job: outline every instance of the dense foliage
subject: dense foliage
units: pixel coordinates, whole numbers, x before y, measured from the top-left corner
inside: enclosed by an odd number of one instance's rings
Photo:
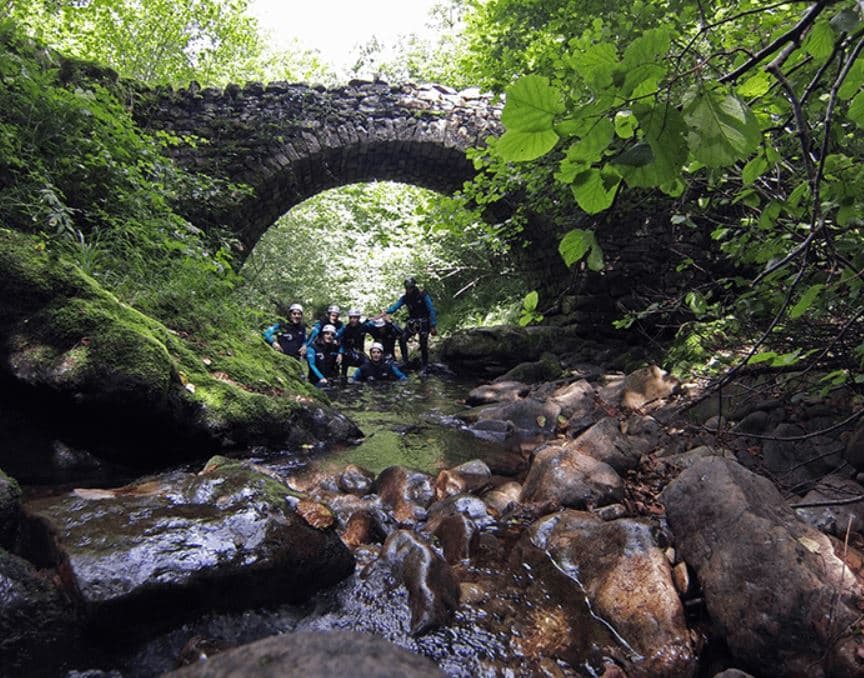
[[[468,18],[469,72],[484,86],[506,90],[505,135],[494,141],[486,160],[488,185],[520,184],[541,201],[544,185],[555,184],[556,203],[566,193],[587,214],[625,207],[632,191],[653,190],[667,194],[670,218],[697,228],[709,223],[719,251],[737,267],[742,276],[717,280],[713,288],[666,300],[665,311],[672,305],[710,323],[711,336],[732,332],[745,336],[750,322],[758,321],[764,330],[750,336],[749,360],[787,366],[807,356],[829,364],[836,358],[864,357],[861,328],[862,220],[861,128],[864,124],[864,30],[859,3],[821,1],[810,3],[717,2],[711,6],[674,0],[639,0],[625,5],[567,0],[473,2]],[[574,229],[562,240],[561,251],[569,265],[585,257],[590,268],[603,266],[598,240],[590,230]],[[835,372],[830,379],[845,379],[845,372]],[[665,310],[660,302],[646,311]]]

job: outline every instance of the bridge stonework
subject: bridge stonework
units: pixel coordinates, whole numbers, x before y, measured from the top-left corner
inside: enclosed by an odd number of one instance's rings
[[[174,149],[175,159],[188,169],[250,186],[255,193],[242,199],[229,212],[220,214],[195,214],[200,220],[227,223],[247,249],[251,249],[267,228],[292,207],[326,189],[357,182],[388,180],[414,184],[450,195],[475,173],[465,154],[468,148],[484,145],[486,137],[500,133],[500,107],[476,89],[459,92],[440,86],[391,85],[381,82],[358,82],[332,89],[285,83],[257,84],[200,90],[193,84],[186,90],[157,92],[135,111],[140,124],[194,140]]]

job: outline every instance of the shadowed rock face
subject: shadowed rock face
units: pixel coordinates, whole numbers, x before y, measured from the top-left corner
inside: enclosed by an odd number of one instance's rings
[[[29,513],[50,526],[60,549],[67,554],[76,583],[97,627],[108,629],[180,616],[206,606],[239,607],[303,600],[319,589],[339,581],[353,571],[354,560],[333,529],[316,529],[289,505],[302,505],[285,486],[241,463],[222,463],[218,457],[200,475],[177,472],[113,490],[78,490],[68,495],[37,501],[26,506]],[[303,515],[318,515],[307,510]]]

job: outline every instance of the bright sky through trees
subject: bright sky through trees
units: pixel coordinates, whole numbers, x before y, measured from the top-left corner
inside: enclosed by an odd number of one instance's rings
[[[398,36],[412,33],[427,34],[428,12],[436,0],[367,0],[361,3],[356,0],[326,0],[315,2],[304,0],[252,0],[249,8],[276,47],[290,45],[295,37],[303,46],[320,51],[324,61],[330,62],[338,71],[350,67],[350,51],[358,44],[365,43],[374,36],[388,46],[392,45]]]

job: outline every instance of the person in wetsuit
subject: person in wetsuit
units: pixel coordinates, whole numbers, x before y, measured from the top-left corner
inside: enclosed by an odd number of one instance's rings
[[[403,364],[407,362],[408,356],[407,340],[405,339],[403,330],[388,314],[384,316],[367,322],[371,325],[368,331],[373,340],[382,344],[384,348],[384,354],[385,358],[389,357],[395,360],[395,348],[397,340],[399,344],[401,359]]]
[[[369,359],[355,371],[350,380],[351,383],[360,382],[389,381],[395,380],[406,381],[407,377],[401,372],[392,359],[386,359],[384,355],[384,350],[383,345],[377,342],[373,342],[370,348],[369,355]]]
[[[393,313],[404,306],[408,308],[408,319],[404,332],[405,344],[414,334],[418,335],[421,351],[422,369],[426,369],[428,365],[428,337],[437,335],[437,315],[430,296],[426,291],[418,288],[414,277],[410,276],[404,280],[405,294],[383,311],[381,315]]]
[[[307,329],[303,319],[303,307],[298,303],[294,303],[289,308],[289,322],[278,322],[264,330],[263,334],[264,340],[275,349],[299,360],[305,356],[307,348]]]
[[[341,359],[339,343],[336,339],[337,328],[330,324],[325,324],[316,338],[313,342],[308,343],[306,356],[309,367],[309,381],[316,385],[323,386],[328,384],[330,380],[334,379],[338,376]]]
[[[341,314],[341,310],[339,306],[334,304],[328,307],[327,312],[313,325],[306,343],[310,344],[316,340],[324,325],[330,324],[335,328],[337,332],[342,329],[344,324],[339,318]]]
[[[341,367],[341,376],[346,378],[349,366],[360,367],[368,360],[365,354],[365,335],[371,331],[372,321],[361,322],[361,311],[351,308],[348,312],[348,322],[336,333],[340,344],[340,350],[342,354]]]

